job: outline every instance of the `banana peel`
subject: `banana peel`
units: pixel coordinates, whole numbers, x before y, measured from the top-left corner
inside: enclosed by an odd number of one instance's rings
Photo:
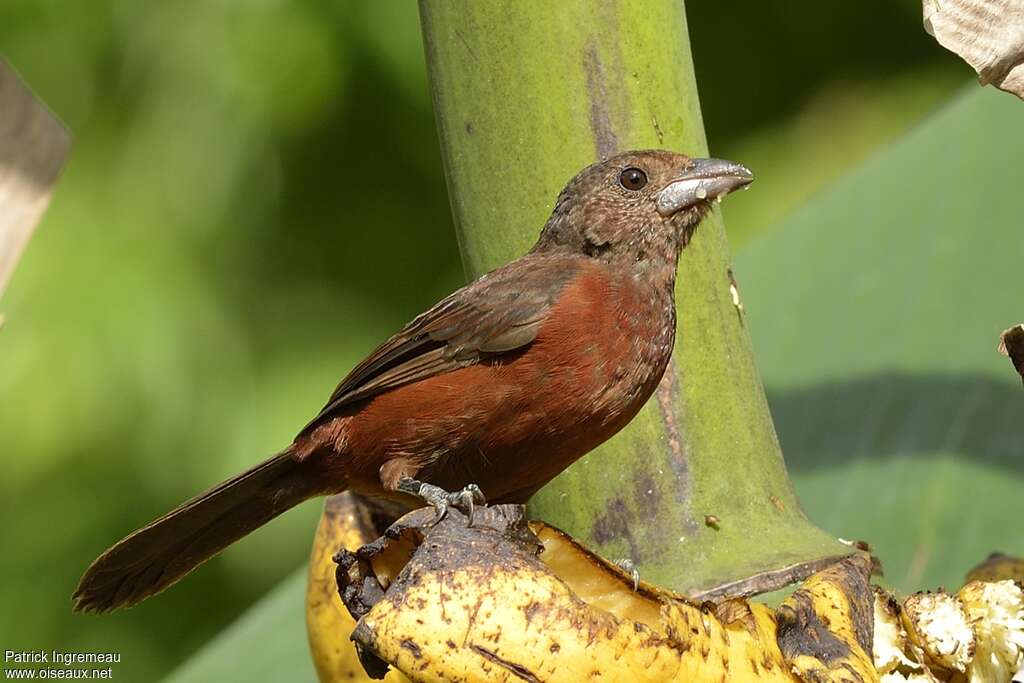
[[[861,554],[851,556],[811,576],[777,608],[775,615],[778,630],[777,641],[783,657],[799,681],[871,681],[879,679],[873,662],[874,617],[873,608],[874,597],[869,582],[873,561],[870,556]]]
[[[1024,589],[1024,559],[1011,556],[998,552],[994,552],[984,561],[968,572],[967,577],[968,581],[983,581],[992,582],[1008,580],[1014,581]]]
[[[975,636],[968,619],[965,607],[962,602],[943,590],[932,592],[921,592],[910,596],[904,600],[901,615],[908,641],[918,660],[939,677],[947,678],[956,672],[964,673],[974,657],[976,646]]]
[[[1024,683],[1024,561],[1001,554],[995,554],[968,574],[968,582],[954,594],[942,590],[918,593],[907,597],[901,603],[882,589],[875,588],[874,662],[885,683],[903,683],[907,681],[986,683]]]
[[[376,510],[351,493],[344,493],[326,498],[322,516],[317,529],[309,564],[306,598],[306,618],[308,639],[314,666],[320,681],[326,683],[341,681],[360,683],[371,681],[359,659],[354,644],[346,637],[356,627],[356,622],[340,600],[336,579],[337,565],[332,557],[339,548],[358,548],[378,537],[383,525]],[[407,683],[409,679],[393,668],[385,677],[386,683]]]
[[[968,573],[968,583],[955,594],[938,591],[911,595],[901,601],[867,580],[878,562],[866,552],[856,553],[816,573],[775,609],[749,600],[695,601],[635,579],[632,574],[593,553],[556,528],[537,521],[525,522],[519,506],[499,506],[478,511],[473,528],[457,510],[435,526],[432,509],[413,512],[378,533],[388,518],[357,499],[341,496],[328,499],[310,564],[307,616],[310,644],[318,676],[325,681],[531,681],[621,680],[626,681],[774,680],[993,683],[1024,682],[1024,560],[996,553]]]
[[[339,551],[337,577],[342,600],[357,621],[351,637],[368,672],[378,677],[398,670],[414,681],[660,681],[878,681],[871,654],[873,597],[868,582],[872,559],[860,552],[811,577],[777,609],[741,599],[699,603],[641,581],[635,590],[631,575],[594,554],[557,529],[539,522],[526,523],[521,506],[493,506],[477,511],[473,527],[454,509],[437,525],[431,509],[412,511],[386,530],[381,537],[354,550]],[[336,643],[349,632],[340,625],[333,635]]]
[[[1024,680],[1024,561],[996,553],[968,574],[968,583],[953,595],[942,590],[915,594],[901,601],[868,581],[876,562],[867,552],[856,553],[811,576],[776,609],[746,599],[696,601],[641,581],[590,551],[563,532],[541,522],[526,522],[520,506],[496,506],[477,511],[474,527],[456,510],[435,526],[432,509],[411,512],[379,534],[385,518],[348,494],[328,499],[311,558],[307,610],[310,644],[320,681],[559,681],[729,681],[762,680],[1005,683]]]

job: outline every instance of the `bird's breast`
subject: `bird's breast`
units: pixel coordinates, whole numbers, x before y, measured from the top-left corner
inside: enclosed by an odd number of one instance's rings
[[[478,445],[482,459],[457,460],[466,477],[479,482],[487,494],[498,502],[521,502],[574,461],[614,435],[632,419],[655,390],[671,356],[674,338],[675,318],[670,290],[663,297],[646,283],[602,266],[588,267],[568,285],[547,316],[531,347],[511,362],[493,367],[493,386],[511,388],[497,419],[490,422]],[[438,471],[447,475],[447,464]]]
[[[578,458],[623,428],[655,390],[671,355],[675,322],[670,290],[655,291],[649,283],[613,269],[609,264],[586,264],[580,268],[545,315],[534,341],[526,347],[380,394],[354,411],[340,430],[348,436],[337,461],[354,487],[372,493],[381,464],[399,456],[421,466],[419,477],[453,491],[476,482],[491,502],[521,502]]]
[[[566,398],[564,410],[597,423],[617,423],[624,412],[630,419],[653,391],[661,377],[671,355],[675,332],[674,304],[670,292],[634,277],[630,272],[618,272],[608,265],[601,264],[584,269],[558,300],[539,332],[530,360],[537,363],[539,372],[548,374],[547,381],[556,393]]]

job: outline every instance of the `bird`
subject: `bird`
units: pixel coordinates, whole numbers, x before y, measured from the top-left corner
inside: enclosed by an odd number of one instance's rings
[[[337,385],[323,408],[281,452],[193,498],[114,544],[87,567],[73,595],[74,611],[101,612],[131,606],[167,588],[226,547],[304,500],[347,490],[413,507],[428,503],[441,518],[451,504],[469,512],[484,503],[521,503],[572,463],[619,431],[635,416],[659,384],[672,354],[676,330],[675,289],[679,258],[715,200],[752,182],[752,171],[737,163],[660,150],[623,152],[585,167],[561,191],[535,245],[523,256],[484,275],[434,305],[380,345]]]

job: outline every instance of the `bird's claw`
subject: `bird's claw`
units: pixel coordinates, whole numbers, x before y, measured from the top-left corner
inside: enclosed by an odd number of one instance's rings
[[[435,508],[435,524],[439,523],[447,513],[448,507],[451,506],[462,511],[466,514],[469,526],[473,526],[476,505],[484,505],[486,501],[479,487],[473,483],[458,491],[450,492],[433,485],[424,483],[420,486],[418,494],[423,500]]]
[[[458,491],[451,492],[434,485],[417,481],[412,479],[399,482],[399,489],[417,496],[435,509],[434,525],[438,523],[446,516],[449,506],[455,507],[466,514],[468,521],[468,526],[473,526],[476,505],[486,505],[486,500],[480,488],[475,484],[470,484]]]
[[[640,575],[638,568],[632,560],[627,558],[619,559],[613,561],[614,564],[629,574],[632,580],[634,593],[639,589]]]

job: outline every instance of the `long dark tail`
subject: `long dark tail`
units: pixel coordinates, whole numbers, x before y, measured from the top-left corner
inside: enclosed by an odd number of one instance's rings
[[[104,611],[131,606],[167,588],[227,546],[289,509],[318,493],[307,478],[299,477],[297,470],[303,466],[285,451],[208,490],[126,537],[98,557],[85,572],[73,596],[76,611]]]

